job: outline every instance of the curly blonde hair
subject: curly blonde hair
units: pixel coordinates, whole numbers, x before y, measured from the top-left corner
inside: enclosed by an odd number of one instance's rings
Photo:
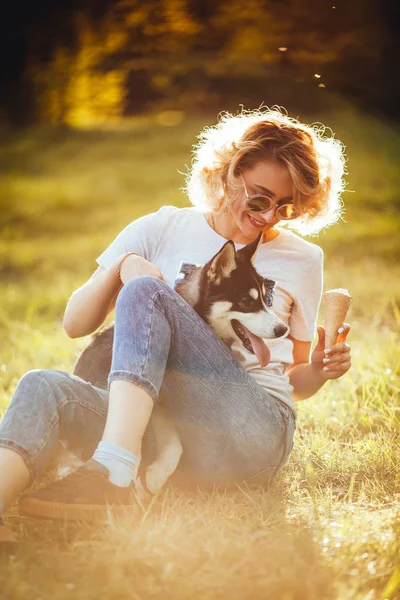
[[[277,227],[288,227],[303,235],[315,234],[339,220],[344,210],[341,195],[345,186],[344,176],[345,170],[344,145],[339,141],[325,135],[326,128],[322,125],[306,125],[288,116],[278,107],[265,107],[250,111],[244,110],[235,116],[227,112],[220,113],[218,123],[214,126],[207,126],[201,131],[193,148],[193,158],[191,168],[186,176],[184,190],[193,205],[205,209],[219,209],[224,205],[229,207],[242,189],[240,174],[243,170],[252,168],[262,160],[276,160],[282,162],[288,169],[295,187],[294,206],[300,216],[291,221],[280,221]]]

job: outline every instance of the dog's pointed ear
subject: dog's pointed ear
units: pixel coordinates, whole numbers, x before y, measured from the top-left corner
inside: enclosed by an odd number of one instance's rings
[[[207,272],[208,280],[218,286],[222,279],[230,277],[233,270],[237,268],[236,257],[236,250],[233,242],[229,240],[211,260]]]
[[[251,261],[253,260],[258,249],[262,241],[263,237],[263,233],[261,231],[258,236],[254,241],[237,251],[239,256],[247,261]]]

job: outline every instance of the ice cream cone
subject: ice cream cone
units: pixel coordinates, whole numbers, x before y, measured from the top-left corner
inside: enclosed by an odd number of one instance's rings
[[[337,343],[338,333],[338,329],[344,322],[352,300],[352,299],[347,289],[335,289],[327,291],[323,295],[324,318],[325,334],[325,348],[329,348]]]

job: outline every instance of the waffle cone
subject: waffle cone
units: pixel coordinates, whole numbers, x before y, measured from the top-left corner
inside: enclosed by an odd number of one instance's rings
[[[325,348],[329,348],[337,343],[338,333],[338,328],[342,325],[346,318],[347,313],[351,303],[352,299],[348,291],[344,289],[337,289],[328,291],[323,294],[324,321],[325,333]]]

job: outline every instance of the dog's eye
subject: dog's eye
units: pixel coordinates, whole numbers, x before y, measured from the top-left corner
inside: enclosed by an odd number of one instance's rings
[[[252,306],[254,302],[254,299],[249,296],[248,296],[241,298],[241,304],[246,308],[248,308]]]

